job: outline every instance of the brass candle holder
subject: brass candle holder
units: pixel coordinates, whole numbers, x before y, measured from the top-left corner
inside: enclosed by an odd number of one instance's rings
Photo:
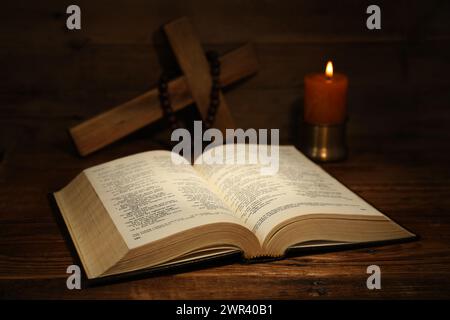
[[[304,79],[304,123],[302,135],[302,148],[304,153],[312,159],[318,162],[327,162],[345,159],[347,155],[346,136],[346,107],[347,101],[348,79],[346,75],[339,73],[334,73],[332,61],[328,61],[325,69],[325,73],[315,73],[306,75]]]
[[[340,124],[330,125],[320,125],[304,122],[302,138],[302,149],[306,156],[317,162],[329,162],[342,160],[347,157],[346,130],[346,121]]]

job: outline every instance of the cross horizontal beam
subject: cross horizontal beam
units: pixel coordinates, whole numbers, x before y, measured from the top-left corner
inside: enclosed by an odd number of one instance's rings
[[[69,129],[71,135],[81,156],[85,156],[106,146],[141,128],[162,118],[163,114],[159,104],[158,90],[155,88],[131,100]],[[220,58],[221,66],[221,70],[220,81],[222,86],[226,86],[257,72],[258,68],[258,64],[255,51],[251,44],[247,44],[229,53]],[[169,82],[168,89],[174,111],[179,110],[193,103],[194,101],[190,91],[186,77],[183,75]]]

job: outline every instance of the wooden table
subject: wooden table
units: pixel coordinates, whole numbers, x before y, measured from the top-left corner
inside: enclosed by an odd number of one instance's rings
[[[90,12],[81,32],[75,33],[64,31],[64,9],[47,0],[48,5],[35,10],[15,10],[12,4],[3,11],[17,14],[8,16],[1,39],[11,47],[0,51],[0,58],[8,62],[2,71],[7,77],[0,84],[1,105],[0,110],[0,297],[5,298],[58,298],[213,299],[386,298],[450,298],[450,116],[449,63],[450,47],[447,11],[437,6],[403,8],[384,1],[383,31],[373,36],[360,26],[362,8],[330,3],[330,10],[302,1],[301,10],[293,10],[298,1],[284,1],[274,10],[270,6],[242,5],[240,9],[231,8],[223,1],[221,9],[211,9],[206,15],[193,17],[193,23],[203,31],[200,36],[207,46],[225,52],[248,39],[254,40],[261,62],[261,71],[257,76],[226,94],[231,111],[239,127],[281,128],[281,143],[296,143],[303,95],[302,78],[305,73],[322,69],[323,55],[337,58],[336,69],[348,72],[350,79],[349,104],[350,110],[349,135],[350,155],[348,161],[324,165],[324,168],[389,216],[421,237],[419,241],[387,246],[293,257],[280,261],[248,265],[236,263],[71,291],[66,288],[66,268],[75,261],[58,225],[46,195],[64,186],[83,169],[116,158],[145,150],[165,148],[168,134],[162,122],[145,129],[86,158],[79,157],[67,133],[68,128],[95,114],[136,96],[154,85],[161,70],[153,45],[149,44],[148,32],[175,16],[166,7],[155,8],[147,1],[137,1],[143,6],[129,7],[123,2],[105,13],[103,6],[84,1],[81,6]],[[380,265],[382,274],[382,290],[366,289],[366,267],[373,264]],[[221,23],[239,14],[221,38]],[[324,14],[341,27],[333,29],[322,23]],[[398,18],[408,17],[403,29],[396,29]],[[178,1],[172,6],[182,13],[186,2]],[[240,21],[252,21],[248,29],[242,29]],[[156,38],[152,38],[161,49],[166,47]],[[181,114],[191,117],[194,108]],[[119,15],[126,9],[128,16]],[[285,26],[291,26],[287,35]]]
[[[151,132],[142,132],[86,159],[78,157],[64,129],[68,124],[61,115],[56,122],[50,117],[40,118],[29,116],[24,112],[21,118],[3,125],[3,136],[10,145],[2,146],[0,204],[0,285],[2,298],[135,298],[140,299],[241,298],[276,299],[299,298],[413,298],[450,297],[450,244],[449,193],[450,183],[448,165],[449,149],[439,149],[437,145],[428,145],[427,139],[400,134],[400,130],[390,138],[371,135],[352,140],[352,153],[348,161],[324,166],[327,170],[400,223],[420,235],[422,240],[410,243],[330,253],[293,257],[280,261],[249,265],[233,264],[174,274],[166,274],[133,281],[71,291],[66,288],[66,268],[74,261],[58,226],[46,195],[63,186],[84,167],[105,161],[118,155],[132,153],[158,147],[144,137]],[[366,267],[372,264],[380,265],[382,272],[382,289],[371,291],[366,288]],[[430,123],[429,129],[437,133]]]

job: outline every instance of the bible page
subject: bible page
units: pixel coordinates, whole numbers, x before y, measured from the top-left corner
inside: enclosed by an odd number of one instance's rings
[[[172,153],[168,151],[150,151],[119,159],[87,169],[84,171],[99,197],[128,246],[131,249],[194,227],[219,222],[228,222],[242,224],[219,197],[211,190],[207,183],[192,167],[185,159],[180,156],[182,164],[174,165],[171,160]]]
[[[230,155],[226,153],[225,146],[219,146],[204,152],[207,157],[212,152],[217,152],[217,148],[222,148],[219,152],[225,160],[223,164],[211,164],[199,163],[197,158],[194,168],[210,182],[216,186],[225,202],[232,208],[234,212],[257,236],[262,244],[267,234],[277,225],[291,218],[308,214],[335,214],[379,216],[383,215],[307,158],[293,146],[279,146],[279,165],[278,172],[272,175],[261,174],[261,163],[251,164],[230,164]],[[247,147],[244,152],[253,152]]]

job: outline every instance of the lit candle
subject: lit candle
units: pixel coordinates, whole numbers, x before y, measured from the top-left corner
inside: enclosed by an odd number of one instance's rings
[[[308,123],[316,125],[332,125],[344,123],[346,116],[347,91],[348,85],[348,80],[345,75],[333,73],[333,66],[331,60],[327,64],[324,74],[312,74],[305,76],[304,116],[304,120]]]

